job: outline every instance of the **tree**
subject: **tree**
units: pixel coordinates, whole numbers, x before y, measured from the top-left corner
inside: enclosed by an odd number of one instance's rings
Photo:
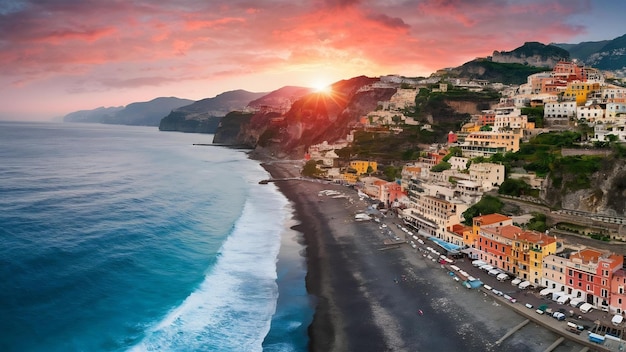
[[[433,172],[444,172],[442,171],[447,170],[451,169],[451,164],[447,162],[443,161],[438,164],[432,167],[431,167],[430,171]]]
[[[465,219],[464,224],[469,225],[473,225],[473,218],[477,216],[498,213],[500,212],[504,205],[502,201],[498,198],[493,196],[488,195],[484,195],[479,202],[467,209],[462,215]]]
[[[387,166],[384,171],[385,176],[388,181],[393,181],[398,177],[401,172],[401,169],[398,169],[393,166]]]
[[[314,160],[310,160],[305,163],[305,164],[301,173],[305,176],[311,177],[315,177],[318,175],[319,171],[318,171],[316,162]]]
[[[527,229],[541,232],[545,232],[548,228],[546,224],[547,217],[546,214],[541,213],[537,212],[532,213],[533,217],[529,221],[527,227]]]
[[[507,195],[516,196],[518,197],[522,195],[528,195],[532,187],[522,180],[508,178],[503,181],[498,190],[498,193]]]

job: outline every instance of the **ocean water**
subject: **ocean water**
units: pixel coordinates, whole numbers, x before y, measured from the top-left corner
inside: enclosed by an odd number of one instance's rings
[[[269,177],[258,163],[248,159],[243,151],[211,146],[194,146],[193,143],[211,143],[213,135],[158,132],[157,128],[82,124],[0,122],[0,351],[305,351],[308,343],[307,331],[313,312],[304,281],[306,270],[298,233],[291,230],[293,208],[273,184],[259,185],[257,181]]]

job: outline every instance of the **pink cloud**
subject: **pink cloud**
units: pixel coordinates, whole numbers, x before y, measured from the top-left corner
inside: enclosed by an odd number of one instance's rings
[[[357,0],[315,0],[297,3],[285,0],[260,1],[238,0],[197,1],[191,0],[163,3],[137,1],[107,2],[92,0],[80,1],[56,0],[32,4],[0,15],[0,82],[18,82],[23,87],[55,78],[73,82],[71,90],[78,93],[82,84],[87,91],[143,87],[175,87],[200,82],[213,86],[213,79],[245,81],[242,77],[276,76],[288,71],[292,77],[310,75],[314,69],[332,71],[344,78],[357,74],[374,75],[397,73],[408,75],[427,75],[440,68],[460,65],[476,57],[489,55],[495,50],[512,50],[527,41],[553,42],[566,40],[594,29],[572,19],[596,8],[596,1],[580,0],[559,0],[548,3],[538,0],[479,0],[473,1],[449,0],[397,1],[376,2]],[[624,6],[605,1],[605,6]]]
[[[186,29],[191,30],[195,30],[208,28],[212,28],[225,25],[241,23],[246,20],[243,18],[217,18],[219,19],[209,20],[192,19],[185,22]]]

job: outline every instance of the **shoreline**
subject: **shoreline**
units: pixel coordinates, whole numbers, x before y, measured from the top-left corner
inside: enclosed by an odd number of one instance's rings
[[[545,349],[559,337],[536,324],[531,324],[507,339],[501,345],[494,345],[506,332],[524,320],[519,314],[478,290],[466,290],[452,280],[440,266],[420,256],[406,245],[382,251],[384,238],[375,222],[354,222],[354,214],[365,209],[368,204],[358,198],[354,190],[340,185],[296,179],[276,182],[278,188],[293,204],[298,225],[292,228],[302,233],[306,248],[306,289],[313,300],[314,315],[308,330],[310,351],[426,351],[432,350],[465,351],[532,351]],[[261,161],[261,165],[275,179],[299,176],[299,170],[293,161]],[[348,195],[337,199],[318,196],[318,191],[332,189]],[[417,314],[422,309],[424,316]]]

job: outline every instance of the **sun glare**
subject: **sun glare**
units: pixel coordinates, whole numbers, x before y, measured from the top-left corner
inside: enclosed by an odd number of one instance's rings
[[[331,85],[326,84],[322,83],[318,83],[313,86],[314,91],[317,93],[329,94],[332,92],[332,88]]]

